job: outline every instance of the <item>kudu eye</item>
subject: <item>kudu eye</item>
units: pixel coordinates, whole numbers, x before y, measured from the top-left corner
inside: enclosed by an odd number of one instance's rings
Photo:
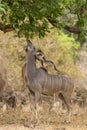
[[[34,50],[37,48],[33,47],[33,51]]]
[[[25,48],[25,51],[28,52],[28,48]]]
[[[25,53],[26,52],[28,51],[27,46],[24,46]]]

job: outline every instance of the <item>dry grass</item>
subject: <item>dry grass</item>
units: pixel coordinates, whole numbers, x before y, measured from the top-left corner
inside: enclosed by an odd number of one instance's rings
[[[87,115],[86,117],[87,112],[76,116],[74,114],[72,121],[72,123],[71,124],[67,124],[61,123],[64,119],[65,114],[60,115],[62,116],[57,116],[57,114],[55,112],[51,111],[49,117],[50,118],[46,118],[48,117],[48,111],[46,114],[46,110],[44,110],[39,114],[39,124],[36,124],[36,126],[33,122],[32,125],[30,124],[30,127],[28,128],[25,126],[23,125],[29,122],[30,123],[30,121],[32,117],[32,116],[31,112],[25,112],[21,109],[17,108],[15,109],[11,109],[4,111],[6,112],[1,112],[0,110],[0,130],[33,130],[31,129],[40,130],[63,130],[58,128],[65,128],[65,130],[87,130]],[[47,105],[45,108],[46,109]],[[31,126],[33,126],[34,124],[34,127]]]

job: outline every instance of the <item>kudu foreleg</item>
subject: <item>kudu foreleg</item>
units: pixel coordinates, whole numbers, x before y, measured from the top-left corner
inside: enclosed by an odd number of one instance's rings
[[[36,115],[36,111],[35,98],[35,94],[30,90],[29,98],[30,100],[30,107],[32,116],[31,120],[32,122],[33,118],[36,118],[35,113]]]
[[[41,97],[41,92],[40,94],[37,90],[35,93],[35,121],[38,125],[40,122],[40,118],[39,120],[40,114],[39,113],[42,109],[42,105],[41,107],[42,102]]]

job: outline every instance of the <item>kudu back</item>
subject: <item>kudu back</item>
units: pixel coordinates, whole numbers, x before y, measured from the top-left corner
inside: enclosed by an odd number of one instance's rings
[[[71,110],[71,99],[74,87],[74,84],[71,78],[67,75],[60,74],[56,75],[48,74],[50,73],[46,72],[43,68],[37,68],[36,65],[36,56],[42,56],[40,52],[32,45],[31,41],[27,40],[27,48],[26,46],[27,54],[26,71],[26,77],[27,85],[29,89],[30,93],[30,99],[31,101],[33,97],[33,101],[34,100],[36,104],[41,100],[41,95],[53,96],[54,94],[58,94],[59,97],[63,100],[66,105],[68,113],[68,122],[70,122]]]

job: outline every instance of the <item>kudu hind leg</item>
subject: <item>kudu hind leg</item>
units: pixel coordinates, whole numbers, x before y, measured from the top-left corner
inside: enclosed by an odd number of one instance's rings
[[[61,99],[65,104],[67,108],[67,118],[69,118],[65,121],[68,123],[70,123],[71,111],[71,103],[70,98],[66,98],[68,97],[63,94],[61,92],[59,96]]]

